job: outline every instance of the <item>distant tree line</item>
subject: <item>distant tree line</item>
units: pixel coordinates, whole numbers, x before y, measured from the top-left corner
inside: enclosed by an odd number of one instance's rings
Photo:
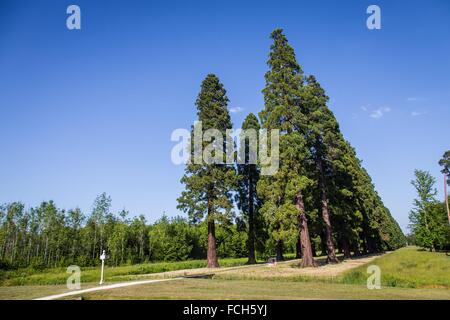
[[[207,248],[207,239],[204,224],[191,224],[186,218],[180,217],[169,218],[165,215],[152,224],[148,224],[143,216],[129,218],[129,212],[123,210],[114,215],[110,210],[111,200],[105,193],[96,198],[90,216],[84,215],[79,208],[66,211],[57,207],[53,201],[43,202],[39,206],[26,209],[24,203],[14,202],[0,206],[0,269],[27,267],[35,268],[66,267],[72,264],[83,266],[92,266],[100,264],[99,255],[105,249],[108,257],[106,263],[110,265],[132,264],[145,262],[168,261],[179,261],[191,259],[204,259]],[[236,223],[225,223],[219,226],[217,233],[218,253],[219,257],[244,257],[248,254],[246,246],[247,234],[244,223],[238,219]]]

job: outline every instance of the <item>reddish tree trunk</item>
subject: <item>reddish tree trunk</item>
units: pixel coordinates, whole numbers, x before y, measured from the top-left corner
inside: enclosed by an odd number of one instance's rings
[[[305,208],[301,192],[298,192],[296,199],[296,204],[299,215],[299,231],[301,250],[302,259],[300,263],[300,267],[316,267],[316,263],[313,257],[311,244],[308,227],[306,214],[305,213]]]
[[[208,217],[207,215],[208,223],[208,238],[207,259],[207,267],[210,268],[215,268],[219,267],[219,266],[216,249],[215,225],[214,217],[212,215],[212,209],[210,205],[208,203]]]
[[[319,180],[321,192],[322,216],[323,221],[325,226],[326,246],[327,256],[327,263],[339,263],[335,253],[335,249],[333,239],[333,232],[331,223],[330,219],[329,208],[329,202],[326,188],[324,180],[323,166],[321,160],[319,160],[318,163],[320,174],[320,178]]]
[[[254,193],[252,185],[253,182],[251,172],[249,175],[249,196],[248,211],[249,217],[248,250],[248,259],[247,264],[256,264],[255,251],[255,242],[254,219]]]
[[[335,253],[335,249],[333,241],[333,234],[332,227],[329,215],[328,203],[328,199],[326,194],[324,191],[322,194],[322,218],[324,222],[325,226],[326,245],[327,257],[327,262],[330,263],[337,263],[339,262],[337,258]]]

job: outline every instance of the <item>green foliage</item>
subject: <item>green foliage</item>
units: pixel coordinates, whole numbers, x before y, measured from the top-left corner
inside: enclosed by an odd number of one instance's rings
[[[208,219],[215,220],[219,220],[223,217],[228,218],[232,207],[232,200],[231,191],[235,185],[236,181],[235,170],[231,165],[223,164],[207,164],[203,160],[201,164],[197,164],[192,161],[186,167],[185,174],[181,181],[185,186],[185,190],[178,199],[179,204],[178,207],[187,213],[192,221],[197,222],[203,218],[205,214],[208,214]],[[203,133],[209,129],[215,129],[219,131],[224,138],[222,147],[223,155],[222,162],[225,163],[225,153],[227,149],[226,129],[231,129],[232,125],[227,108],[228,99],[224,88],[215,75],[209,74],[202,83],[200,92],[196,102],[198,119],[202,124]],[[203,151],[209,143],[203,142]],[[195,156],[195,150],[193,150],[191,161]],[[210,143],[214,143],[214,138]]]
[[[226,223],[222,223],[217,226],[217,230],[216,234],[217,240],[217,253],[219,257],[228,258],[242,258],[247,256],[248,252],[247,244],[248,236],[245,227],[238,222],[237,224]]]
[[[247,230],[247,248],[249,259],[249,263],[255,263],[255,249],[260,248],[266,237],[266,233],[264,229],[264,220],[260,214],[261,198],[258,194],[257,189],[257,185],[260,178],[260,169],[259,164],[255,163],[257,159],[252,159],[251,152],[258,153],[258,141],[254,141],[255,145],[251,145],[250,136],[248,136],[248,131],[253,130],[250,134],[255,134],[256,140],[259,134],[260,126],[258,119],[252,112],[245,119],[242,125],[242,130],[246,130],[239,139],[243,144],[241,147],[244,151],[243,159],[238,159],[237,169],[238,179],[236,197],[237,207],[242,211],[242,221],[245,222]]]
[[[298,122],[301,90],[303,79],[303,72],[296,60],[294,50],[289,44],[287,39],[282,29],[275,29],[271,35],[273,42],[270,49],[269,59],[267,63],[270,69],[265,75],[266,85],[263,91],[265,106],[264,110],[259,113],[263,127],[267,129],[279,129],[283,132],[291,132],[296,122]]]
[[[276,240],[281,240],[285,242],[294,242],[298,235],[298,211],[294,202],[295,197],[298,192],[306,190],[313,183],[304,173],[303,163],[305,158],[305,143],[301,136],[297,133],[291,133],[280,138],[280,166],[278,172],[272,176],[264,177],[258,184],[258,192],[265,201],[261,209],[263,215],[268,223],[271,236]]]
[[[450,176],[450,150],[449,150],[445,152],[442,158],[439,162],[439,165],[442,166],[442,170],[441,172],[448,176],[449,174]],[[450,186],[450,180],[447,180],[447,182]]]
[[[108,263],[116,265],[128,262],[142,262],[148,259],[147,250],[148,243],[145,219],[142,215],[131,220],[121,220],[109,211],[111,199],[102,193],[95,201],[92,214],[87,220],[79,208],[67,211],[57,208],[53,201],[43,202],[40,206],[26,210],[22,203],[11,203],[0,207],[0,262],[3,268],[9,268],[30,267],[34,269],[41,269],[51,267],[67,266],[73,264],[83,266],[98,265],[101,250],[106,249],[110,257]]]
[[[411,183],[415,188],[418,196],[414,201],[414,207],[410,214],[410,228],[415,237],[415,241],[417,245],[430,250],[450,248],[450,227],[448,223],[445,204],[438,202],[435,197],[438,191],[434,187],[436,180],[429,172],[420,170],[415,170],[415,179]]]
[[[176,217],[169,220],[165,214],[163,217],[150,227],[149,235],[150,241],[150,256],[153,261],[182,261],[192,257],[193,249],[195,244],[195,235],[191,233],[193,232],[186,220],[181,217]]]

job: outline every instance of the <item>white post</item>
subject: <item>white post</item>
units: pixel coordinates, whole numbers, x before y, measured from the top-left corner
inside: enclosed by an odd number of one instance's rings
[[[100,283],[98,284],[102,285],[104,281],[103,282],[104,276],[104,261],[106,257],[105,252],[105,251],[104,249],[100,257],[101,261],[102,260],[101,272],[101,276]]]

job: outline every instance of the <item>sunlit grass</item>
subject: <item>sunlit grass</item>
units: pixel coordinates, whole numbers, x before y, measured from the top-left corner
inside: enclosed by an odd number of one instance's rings
[[[444,253],[428,252],[415,247],[407,247],[382,256],[366,264],[345,272],[337,277],[317,277],[309,275],[284,274],[283,270],[291,268],[289,263],[276,272],[280,274],[270,274],[266,277],[256,272],[260,269],[264,271],[271,271],[266,266],[250,267],[250,269],[236,270],[231,273],[214,271],[216,279],[229,280],[262,280],[284,282],[307,282],[345,284],[353,284],[365,287],[368,276],[366,266],[375,264],[381,268],[382,287],[425,288],[450,288],[450,257]],[[142,276],[165,272],[187,269],[206,268],[206,260],[190,260],[181,262],[168,262],[148,263],[115,267],[106,267],[105,274],[106,282],[133,280]],[[40,271],[27,269],[11,271],[0,271],[0,286],[41,285],[52,285],[65,284],[69,275],[64,268],[57,268]],[[81,281],[85,283],[96,283],[100,277],[100,267],[82,268]],[[228,258],[220,260],[221,267],[227,267],[240,266],[246,264],[247,258]],[[256,268],[254,273],[250,271]]]
[[[189,260],[180,262],[166,262],[148,263],[125,266],[109,267],[105,267],[105,281],[109,282],[126,280],[127,276],[149,274],[187,269],[204,268],[207,264],[206,260]],[[65,284],[70,274],[66,273],[66,268],[54,268],[41,271],[28,269],[23,269],[7,271],[0,271],[0,286],[35,285],[48,285]],[[81,282],[97,282],[100,278],[100,267],[86,267],[81,269]],[[243,265],[247,262],[247,258],[227,258],[219,260],[221,267],[229,267]]]
[[[428,288],[450,288],[450,257],[444,253],[423,251],[416,247],[406,247],[376,259],[369,264],[380,266],[382,286],[393,287]],[[354,284],[366,284],[368,273],[367,275],[367,265],[352,270],[344,274],[341,279],[343,283]]]

